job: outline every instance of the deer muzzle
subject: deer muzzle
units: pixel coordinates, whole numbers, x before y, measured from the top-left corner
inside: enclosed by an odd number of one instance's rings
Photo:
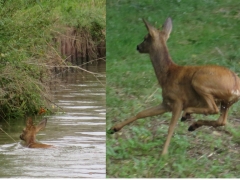
[[[148,53],[142,44],[138,44],[140,45],[137,45],[137,51],[140,53]]]
[[[22,136],[22,134],[18,137],[22,140],[24,140]]]
[[[136,50],[140,52],[140,49],[138,44],[136,49],[138,49]]]

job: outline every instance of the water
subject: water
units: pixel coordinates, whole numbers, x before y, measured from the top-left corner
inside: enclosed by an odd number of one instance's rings
[[[12,122],[8,125],[5,123],[0,123],[0,127],[8,133],[17,142],[15,142],[0,130],[0,177],[27,178],[32,177],[80,178],[106,178],[106,150],[105,142],[106,138],[105,129],[106,126],[105,121],[106,112],[105,101],[105,66],[93,66],[87,70],[98,72],[97,79],[91,74],[84,72],[78,72],[70,73],[62,78],[63,82],[53,87],[54,99],[54,103],[58,106],[62,108],[58,113],[52,116],[47,116],[48,120],[46,128],[37,134],[37,139],[42,143],[54,145],[56,148],[42,149],[32,149],[22,146],[19,136],[25,126],[25,120],[16,123]],[[37,124],[41,119],[37,120],[35,118],[34,123]]]

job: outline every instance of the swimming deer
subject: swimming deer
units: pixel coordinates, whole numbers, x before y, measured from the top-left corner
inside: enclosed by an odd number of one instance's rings
[[[20,139],[24,141],[25,141],[27,147],[30,148],[47,148],[54,147],[51,145],[43,144],[36,142],[36,133],[45,127],[47,122],[47,119],[42,120],[37,126],[34,126],[31,118],[28,118],[26,124],[26,128],[22,131],[24,132],[20,135]]]
[[[231,105],[238,101],[240,97],[240,81],[238,76],[227,68],[215,65],[195,66],[179,66],[172,61],[166,43],[170,35],[172,28],[172,22],[171,18],[167,18],[161,30],[157,29],[144,20],[143,20],[148,31],[148,33],[145,37],[143,42],[137,46],[137,50],[141,53],[148,53],[152,62],[155,73],[162,90],[162,97],[163,101],[160,105],[141,111],[134,116],[114,126],[110,129],[110,133],[113,133],[119,130],[138,119],[153,116],[160,115],[166,112],[172,112],[172,115],[168,131],[168,135],[163,148],[162,155],[167,154],[171,138],[174,132],[174,129],[183,110],[182,119],[183,120],[187,119],[192,113],[201,114],[216,114],[220,112],[220,116],[217,121],[205,120],[199,120],[193,123],[188,129],[189,131],[193,131],[204,125],[213,127],[224,126],[227,120],[228,111]]]

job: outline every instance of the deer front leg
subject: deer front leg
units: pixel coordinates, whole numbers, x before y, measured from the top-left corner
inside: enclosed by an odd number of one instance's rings
[[[159,115],[164,113],[170,110],[168,110],[168,109],[161,104],[161,105],[147,109],[140,112],[135,116],[132,117],[110,128],[110,131],[109,129],[108,133],[113,134],[113,133],[118,131],[124,127],[124,126],[129,124],[137,120],[138,119],[148,117]]]
[[[167,154],[168,150],[168,147],[170,143],[172,136],[174,132],[175,127],[179,118],[180,118],[182,110],[182,105],[181,101],[176,101],[173,106],[172,109],[172,116],[169,127],[168,132],[167,138],[165,143],[164,146],[162,153],[162,155],[163,155]]]

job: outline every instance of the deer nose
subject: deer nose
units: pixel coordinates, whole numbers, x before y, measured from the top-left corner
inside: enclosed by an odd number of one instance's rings
[[[139,51],[140,50],[138,44],[136,49]]]

